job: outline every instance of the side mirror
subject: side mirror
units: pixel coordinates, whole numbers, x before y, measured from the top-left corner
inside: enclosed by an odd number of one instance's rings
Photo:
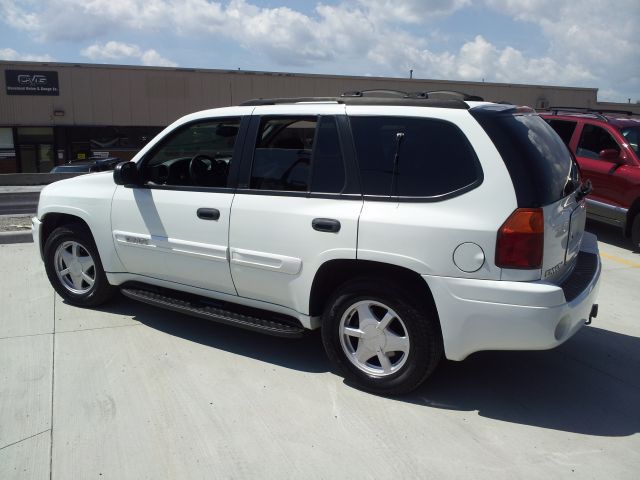
[[[137,163],[128,161],[130,162],[122,162],[117,164],[115,168],[113,173],[114,181],[117,185],[129,186],[135,186],[139,184],[139,176],[138,174]]]
[[[619,164],[623,162],[620,156],[620,151],[613,149],[605,149],[599,152],[599,160],[607,161]]]

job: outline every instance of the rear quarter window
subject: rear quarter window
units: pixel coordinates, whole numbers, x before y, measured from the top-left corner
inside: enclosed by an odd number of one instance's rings
[[[576,122],[562,120],[550,119],[545,119],[554,130],[560,137],[565,144],[569,145],[577,124]]]
[[[579,183],[578,168],[567,147],[551,126],[535,113],[518,113],[514,107],[481,107],[469,110],[485,130],[498,150],[508,170],[513,183],[519,207],[541,207],[556,202],[576,189]]]
[[[454,124],[443,120],[409,117],[349,117],[365,196],[392,197],[436,200],[462,193],[482,182],[482,171],[474,150],[461,130]]]

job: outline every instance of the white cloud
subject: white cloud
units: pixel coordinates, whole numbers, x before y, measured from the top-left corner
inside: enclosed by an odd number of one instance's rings
[[[110,41],[104,44],[94,44],[82,50],[80,54],[96,62],[110,62],[124,60],[132,60],[137,61],[146,66],[157,66],[176,67],[178,64],[161,56],[156,50],[152,49],[144,51],[137,45],[124,43],[115,41]]]
[[[462,8],[471,4],[472,0],[358,0],[358,3],[366,9],[369,17],[384,23],[391,21],[397,21],[403,23],[417,23],[429,19],[450,14]]]
[[[614,3],[597,0],[582,0],[578,3],[568,1],[546,0],[485,0],[486,4],[497,11],[511,16],[517,20],[534,24],[540,28],[541,36],[548,41],[548,56],[563,65],[569,64],[583,73],[587,71],[594,80],[591,85],[606,87],[599,93],[612,97],[620,97],[620,92],[633,92],[640,95],[640,35],[638,35],[638,20],[640,16],[640,2],[636,0],[619,0]]]
[[[9,48],[0,49],[0,60],[15,61],[26,61],[45,62],[56,61],[53,57],[47,54],[42,55],[36,54],[28,54],[20,53],[13,49]]]

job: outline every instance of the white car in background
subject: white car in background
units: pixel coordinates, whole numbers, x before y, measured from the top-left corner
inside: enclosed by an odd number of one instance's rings
[[[580,182],[577,166],[557,134],[531,109],[469,100],[462,96],[405,95],[392,92],[358,92],[334,98],[255,100],[240,106],[203,111],[182,117],[159,134],[130,162],[119,164],[114,172],[97,173],[53,183],[43,190],[32,230],[52,285],[66,302],[83,307],[99,306],[119,289],[124,295],[160,307],[271,334],[294,337],[309,329],[321,328],[324,346],[335,369],[362,389],[382,394],[400,394],[416,388],[432,373],[442,356],[459,361],[480,350],[550,349],[564,342],[597,314],[596,300],[601,268],[595,236],[584,232],[586,186]]]

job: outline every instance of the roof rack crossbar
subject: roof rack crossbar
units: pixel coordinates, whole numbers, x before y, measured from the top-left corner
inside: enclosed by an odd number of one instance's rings
[[[407,92],[389,89],[374,89],[370,90],[359,90],[342,92],[341,97],[364,97],[387,98],[438,99],[457,99],[465,101],[484,101],[484,99],[476,95],[471,95],[464,92],[451,90],[416,91],[412,92]]]

